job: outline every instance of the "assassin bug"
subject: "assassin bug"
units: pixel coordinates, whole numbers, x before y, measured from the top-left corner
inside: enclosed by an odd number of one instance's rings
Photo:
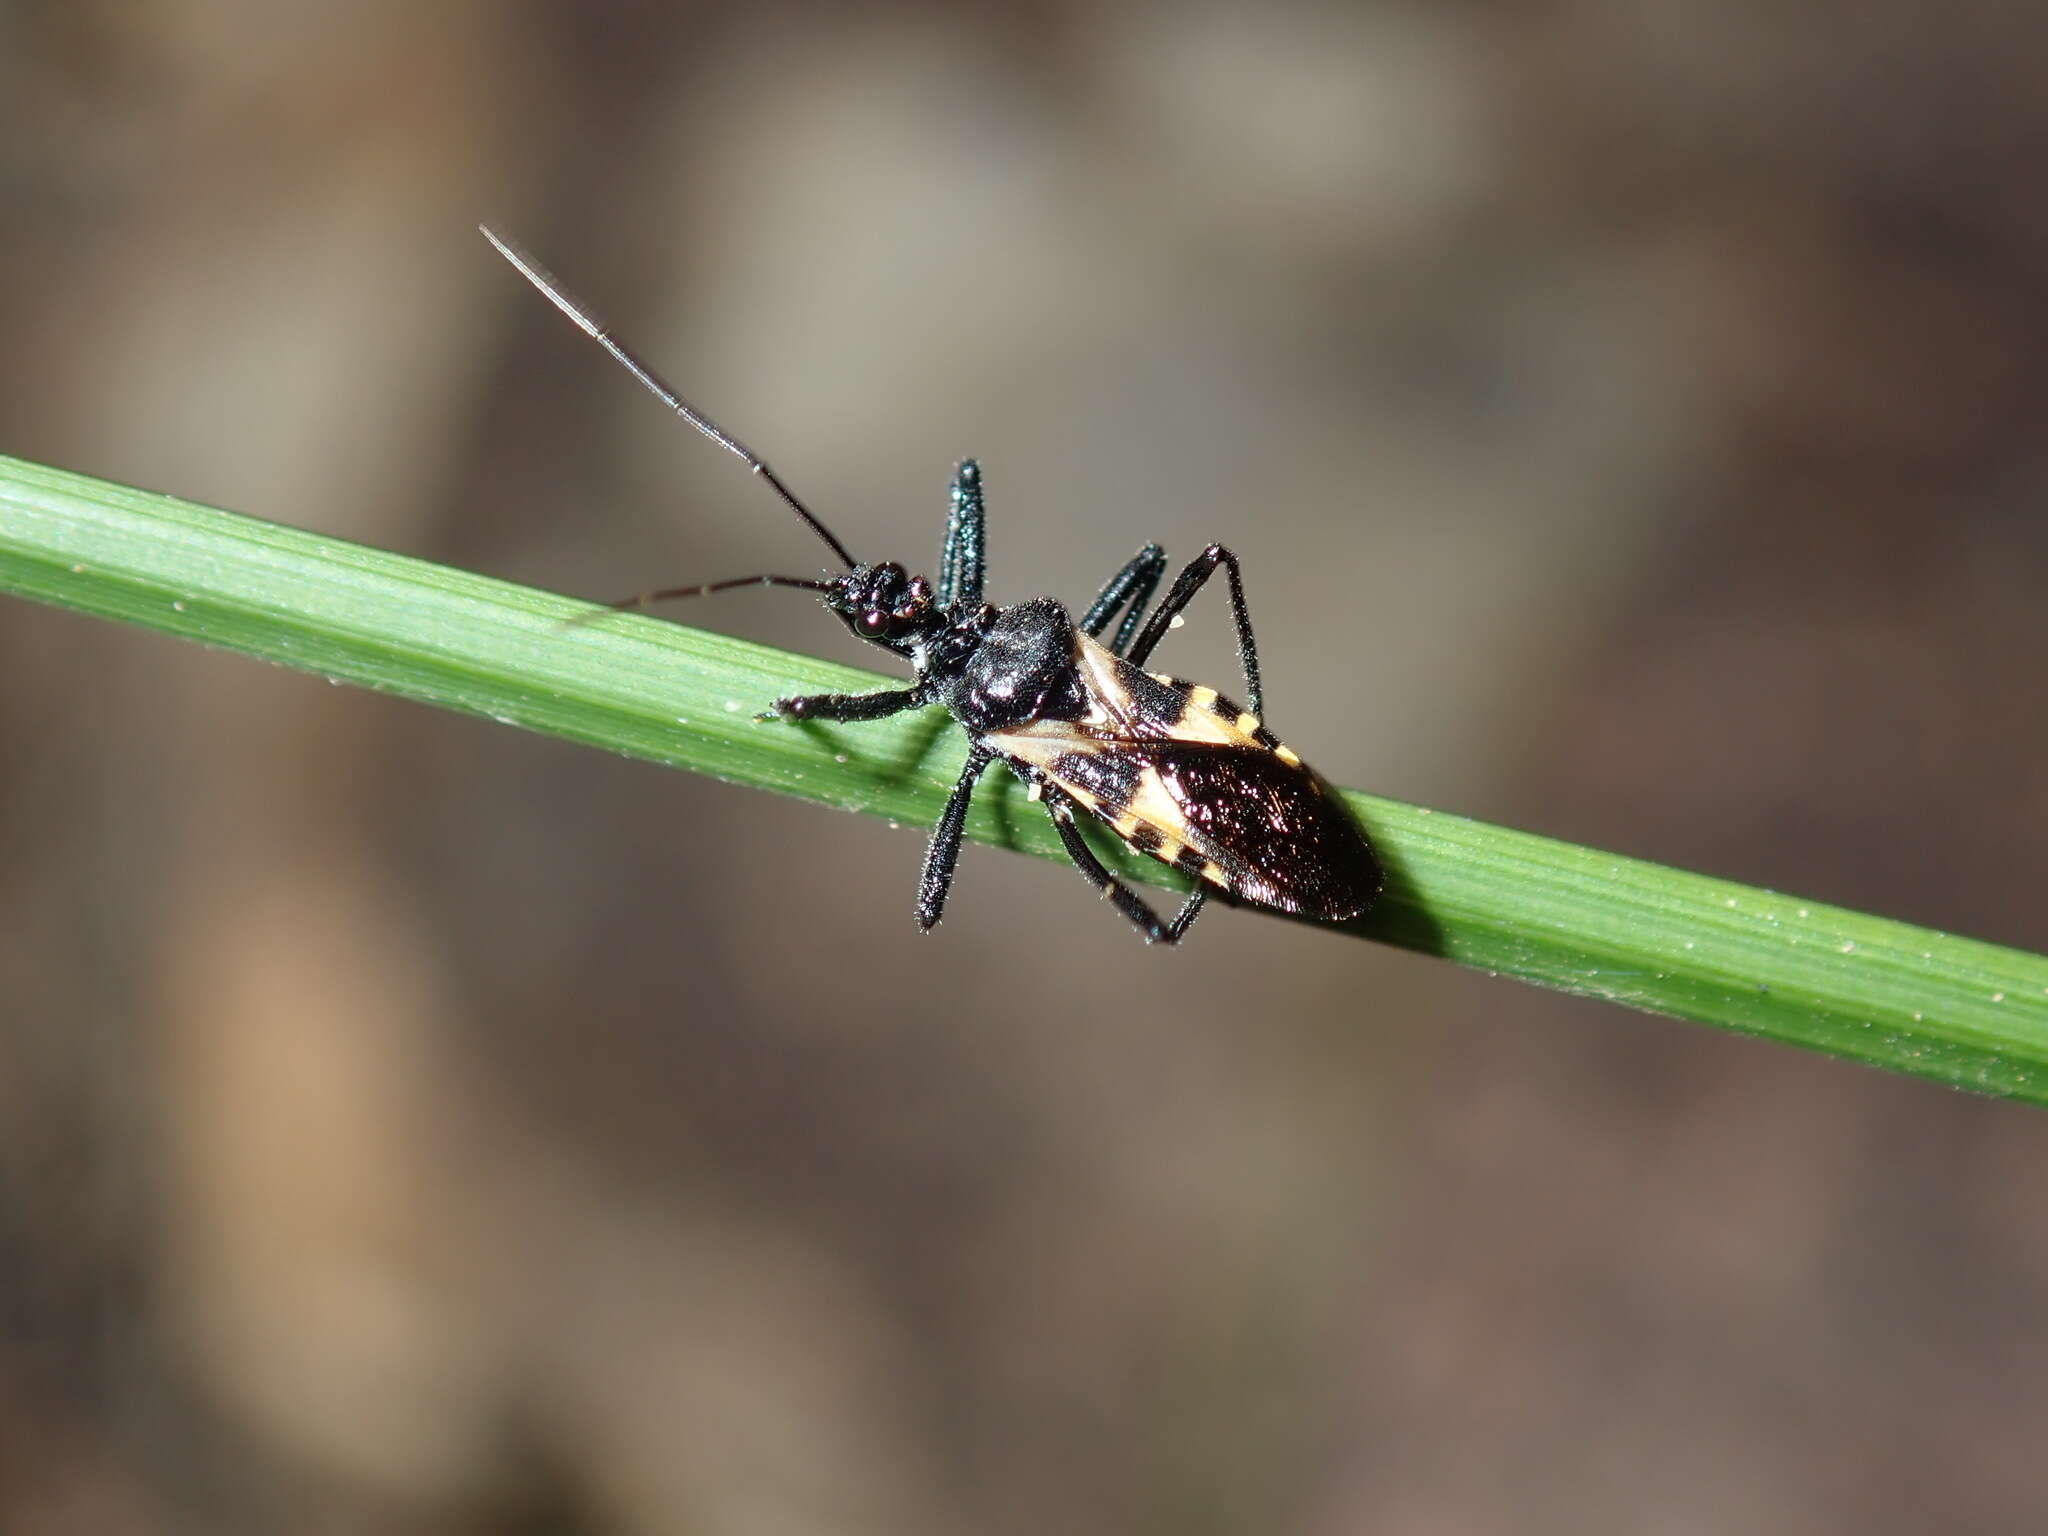
[[[920,929],[937,925],[952,881],[972,792],[981,774],[999,758],[1044,805],[1073,864],[1152,942],[1176,943],[1199,914],[1211,890],[1277,910],[1340,922],[1366,910],[1380,890],[1381,870],[1363,835],[1323,781],[1261,723],[1263,692],[1238,560],[1226,547],[1213,543],[1183,569],[1148,618],[1145,611],[1167,568],[1164,549],[1148,543],[1107,582],[1078,622],[1051,596],[999,608],[984,602],[985,520],[981,472],[973,459],[957,466],[936,583],[895,562],[861,563],[757,455],[677,394],[520,249],[483,227],[485,237],[526,279],[684,421],[745,462],[830,549],[846,570],[823,580],[765,574],[651,592],[611,605],[623,609],[755,584],[815,591],[854,635],[908,660],[916,676],[912,687],[861,695],[828,694],[779,699],[759,718],[845,722],[877,719],[934,703],[943,704],[968,733],[970,752],[929,841],[916,908]],[[1209,688],[1143,669],[1149,654],[1217,569],[1224,570],[1246,688],[1246,708]],[[1093,813],[1131,847],[1194,878],[1194,889],[1169,923],[1099,861],[1076,825],[1077,809]]]

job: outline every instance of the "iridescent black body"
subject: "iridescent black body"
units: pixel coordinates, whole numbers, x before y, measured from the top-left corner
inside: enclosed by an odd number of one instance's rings
[[[1113,575],[1078,621],[1050,596],[999,608],[984,602],[985,515],[980,471],[971,459],[955,470],[951,509],[935,583],[893,562],[860,564],[758,457],[677,396],[526,255],[484,231],[524,275],[686,421],[745,460],[837,554],[848,570],[823,580],[766,575],[644,594],[619,608],[753,583],[815,590],[854,635],[906,659],[916,675],[911,687],[864,695],[818,695],[778,700],[765,718],[852,721],[877,719],[930,704],[943,705],[969,734],[969,756],[932,834],[915,911],[926,931],[939,922],[958,856],[969,801],[980,775],[999,758],[1045,806],[1068,854],[1084,876],[1152,941],[1177,942],[1211,893],[1336,922],[1363,913],[1379,892],[1382,872],[1364,837],[1329,787],[1263,725],[1261,677],[1236,556],[1213,544],[1183,569],[1158,605],[1146,611],[1168,565],[1163,549],[1149,543]],[[1168,628],[1217,569],[1224,570],[1246,685],[1245,708],[1211,689],[1142,669]],[[1194,888],[1173,920],[1165,922],[1090,850],[1075,821],[1077,809],[1093,813],[1132,848],[1192,876]]]

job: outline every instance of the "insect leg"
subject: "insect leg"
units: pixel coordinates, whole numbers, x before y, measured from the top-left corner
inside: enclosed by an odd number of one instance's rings
[[[928,931],[940,921],[961,845],[964,822],[976,782],[995,755],[989,748],[972,747],[963,769],[934,828],[921,878],[915,917],[921,930]]]
[[[1167,926],[1167,937],[1169,942],[1178,942],[1202,910],[1208,895],[1208,889],[1198,885],[1190,894],[1178,914]]]
[[[1148,942],[1174,943],[1192,917],[1185,908],[1172,925],[1163,924],[1153,910],[1127,884],[1109,871],[1089,848],[1075,822],[1072,800],[1061,792],[1048,788],[1043,799],[1068,855],[1080,872],[1142,932]],[[1198,911],[1200,891],[1189,902]]]
[[[1126,603],[1129,607],[1109,648],[1116,656],[1124,654],[1143,616],[1143,612],[1164,573],[1167,557],[1158,544],[1147,544],[1108,581],[1079,623],[1079,629],[1096,639]]]
[[[1254,637],[1247,610],[1237,556],[1224,546],[1212,544],[1184,568],[1127,653],[1129,661],[1142,666],[1175,618],[1220,565],[1226,569],[1230,602],[1237,636],[1240,659],[1247,685],[1247,706],[1253,715],[1262,715],[1262,690]]]
[[[778,699],[769,710],[755,717],[760,720],[777,718],[853,721],[880,719],[922,705],[927,701],[917,688],[900,690],[887,690],[869,694],[826,694]]]
[[[978,462],[969,458],[957,466],[951,485],[951,503],[937,578],[936,600],[941,609],[957,602],[976,605],[983,600],[985,565],[985,509]]]

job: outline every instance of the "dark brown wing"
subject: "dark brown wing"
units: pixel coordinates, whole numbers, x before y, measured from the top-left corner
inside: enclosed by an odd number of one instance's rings
[[[1382,886],[1381,870],[1360,829],[1332,791],[1311,770],[1265,749],[1168,740],[1137,744],[1178,813],[1188,850],[1220,869],[1222,879],[1197,871],[1223,887],[1267,906],[1335,921],[1354,917],[1368,907]]]
[[[1360,829],[1322,780],[1296,758],[1242,737],[1226,741],[1108,735],[1066,722],[1040,721],[987,738],[1003,754],[1038,769],[1138,850],[1243,898],[1281,910],[1341,921],[1366,910],[1381,887],[1381,870]]]

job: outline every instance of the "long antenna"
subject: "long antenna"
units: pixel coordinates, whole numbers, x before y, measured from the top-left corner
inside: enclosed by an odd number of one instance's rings
[[[827,544],[849,570],[859,564],[842,543],[784,483],[763,459],[684,399],[623,344],[581,303],[569,295],[548,270],[521,248],[503,238],[487,226],[478,225],[480,232],[511,265],[571,320],[612,355],[644,387],[683,420],[746,463]]]
[[[605,618],[612,612],[637,610],[656,603],[699,596],[741,587],[765,585],[797,588],[826,594],[831,590],[830,583],[818,580],[770,574],[763,574],[650,591],[607,603],[603,607],[577,616],[565,622],[562,628],[575,628]]]

